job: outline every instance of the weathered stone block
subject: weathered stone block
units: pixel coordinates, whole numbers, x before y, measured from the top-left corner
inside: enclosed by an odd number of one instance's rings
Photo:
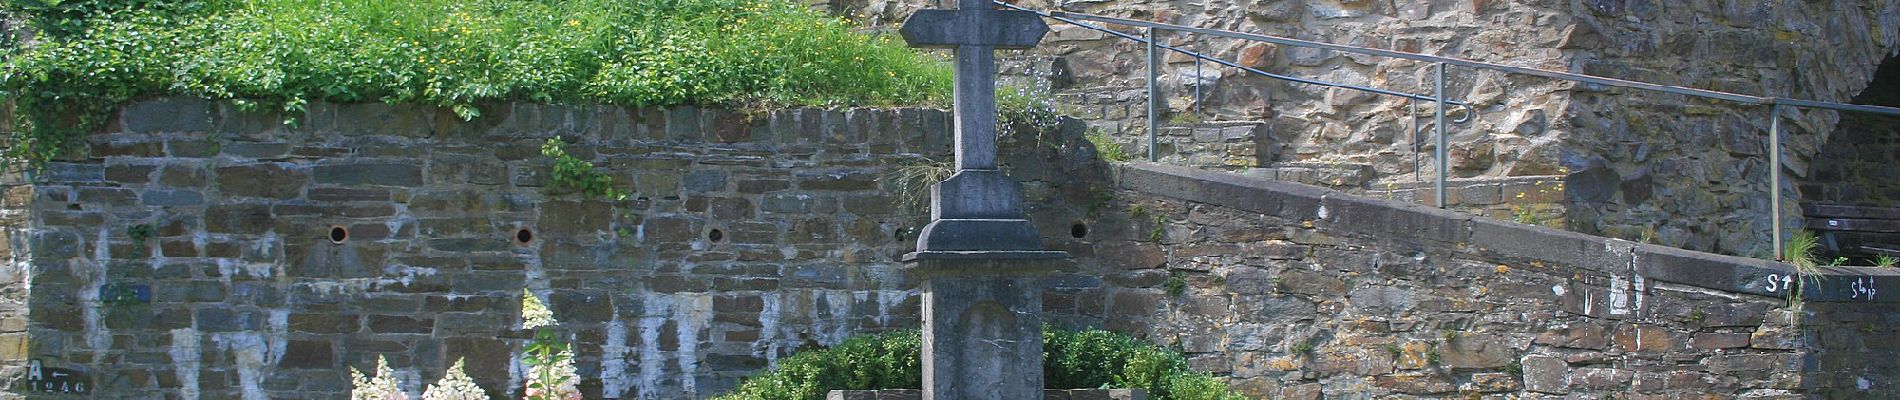
[[[292,340],[287,342],[282,358],[280,358],[278,366],[282,368],[299,369],[330,370],[335,368],[335,356],[331,342],[327,340]]]
[[[163,156],[163,142],[136,142],[120,140],[94,140],[90,145],[90,155],[95,158],[112,157],[158,157]]]
[[[105,182],[105,166],[101,164],[88,163],[48,162],[36,170],[27,171],[29,179],[35,182],[51,184],[92,183]]]
[[[1599,350],[1605,349],[1609,342],[1607,329],[1600,325],[1589,323],[1580,323],[1557,328],[1538,334],[1534,340],[1535,344],[1572,348]]]
[[[55,260],[76,257],[80,255],[84,247],[84,243],[76,233],[65,231],[36,230],[29,233],[29,239],[28,246],[31,251],[31,257],[42,260]]]
[[[1324,275],[1315,272],[1289,269],[1278,273],[1273,285],[1278,292],[1301,294],[1312,296],[1337,296],[1345,294],[1346,282],[1338,278]]]
[[[210,104],[203,99],[192,97],[165,97],[128,104],[120,112],[120,122],[127,131],[134,133],[166,133],[203,132],[210,129]]]
[[[370,331],[376,333],[419,333],[424,334],[432,332],[434,325],[434,318],[418,318],[394,315],[368,315],[367,320],[367,325]]]
[[[140,194],[141,201],[144,205],[165,207],[170,206],[193,206],[203,204],[205,198],[201,192],[190,190],[146,190]]]
[[[258,197],[276,199],[290,199],[301,195],[303,188],[309,181],[309,177],[302,171],[295,169],[292,165],[283,163],[266,163],[217,168],[216,182],[222,195],[237,197]]]
[[[1427,373],[1429,374],[1404,374],[1380,375],[1374,378],[1375,386],[1401,393],[1419,395],[1446,393],[1454,391],[1458,388],[1448,377],[1441,374]]]
[[[195,309],[193,313],[196,328],[203,332],[222,332],[255,331],[263,328],[266,317],[262,312],[233,310],[220,306],[206,306]]]
[[[1525,389],[1530,391],[1553,394],[1568,394],[1570,369],[1568,365],[1564,360],[1554,357],[1534,355],[1523,358],[1522,363],[1524,370],[1524,381]]]
[[[411,187],[422,185],[422,173],[420,165],[388,163],[353,163],[351,164],[339,164],[319,165],[313,168],[314,181],[319,184],[326,184],[350,186],[359,185]]]
[[[612,208],[608,203],[600,201],[553,201],[542,204],[543,213],[537,224],[541,232],[551,238],[565,240],[571,240],[586,236],[598,235],[602,232],[609,230],[614,217]]]
[[[1748,347],[1750,343],[1750,335],[1743,333],[1696,333],[1689,343],[1690,347],[1697,349],[1719,349]]]
[[[1517,351],[1507,338],[1491,334],[1473,333],[1459,333],[1451,336],[1439,350],[1444,364],[1456,368],[1496,368],[1505,366],[1517,358]]]
[[[1622,350],[1630,352],[1666,352],[1678,349],[1680,345],[1676,342],[1676,334],[1665,328],[1659,326],[1647,324],[1629,324],[1618,327],[1612,337],[1612,341]]]
[[[163,185],[181,188],[192,188],[205,186],[208,181],[207,172],[210,168],[195,164],[170,164],[159,168],[157,182]]]
[[[223,154],[244,158],[264,160],[275,160],[287,158],[292,150],[290,144],[281,142],[234,142],[222,145]]]
[[[287,326],[290,331],[317,334],[342,334],[355,333],[361,329],[361,318],[355,315],[324,313],[293,313],[288,316]]]
[[[273,225],[271,220],[272,216],[269,206],[260,204],[227,204],[209,206],[205,212],[205,228],[208,232],[217,233],[246,234],[259,234],[269,230]]]

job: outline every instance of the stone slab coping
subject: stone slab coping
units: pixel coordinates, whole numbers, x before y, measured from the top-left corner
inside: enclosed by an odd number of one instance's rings
[[[1045,389],[1044,394],[1044,400],[1148,400],[1145,391],[1138,389]],[[836,390],[828,392],[826,400],[922,400],[922,391],[915,389],[888,389],[886,390]]]
[[[902,260],[906,262],[937,259],[942,260],[1041,260],[1062,259],[1070,257],[1067,253],[1062,251],[923,251],[904,254]]]
[[[1115,180],[1120,189],[1233,208],[1298,221],[1312,222],[1316,228],[1335,234],[1365,236],[1429,246],[1435,245],[1470,249],[1501,261],[1590,270],[1617,276],[1627,276],[1735,293],[1784,298],[1790,296],[1792,285],[1801,285],[1803,301],[1900,303],[1900,268],[1850,267],[1821,267],[1818,274],[1802,276],[1788,263],[1678,249],[1485,218],[1408,203],[1365,197],[1303,184],[1186,167],[1132,161],[1116,165]],[[1894,287],[1894,293],[1879,293],[1882,285]]]
[[[1075,263],[1068,253],[1059,251],[933,251],[908,253],[903,257],[906,272],[918,278],[927,279],[943,277],[1011,277],[1039,276],[1077,270]]]

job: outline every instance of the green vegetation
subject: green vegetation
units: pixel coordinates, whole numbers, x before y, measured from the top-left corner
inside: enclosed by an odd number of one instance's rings
[[[1115,142],[1104,133],[1097,130],[1092,130],[1085,136],[1088,141],[1094,145],[1100,160],[1115,162],[1124,162],[1132,159],[1121,145]]]
[[[909,161],[888,170],[879,177],[889,191],[897,196],[897,201],[900,209],[913,211],[920,215],[929,215],[931,187],[947,179],[955,172],[950,163],[946,161],[936,161],[925,158],[915,160]]]
[[[1789,288],[1789,305],[1798,308],[1803,304],[1803,289],[1806,285],[1807,280],[1812,279],[1818,283],[1820,265],[1814,252],[1818,247],[1818,239],[1812,231],[1796,230],[1783,244],[1782,255],[1783,261],[1793,266],[1796,271],[1797,278]]]
[[[1874,265],[1878,267],[1889,268],[1900,266],[1900,260],[1888,255],[1877,255],[1874,260]]]
[[[612,177],[596,169],[592,163],[573,156],[565,151],[566,143],[558,138],[550,138],[543,145],[541,149],[544,156],[553,161],[552,173],[548,190],[553,191],[569,190],[580,193],[585,197],[591,199],[624,200],[629,194],[626,190],[615,188]]]
[[[1147,390],[1154,400],[1236,400],[1245,398],[1229,390],[1224,383],[1208,375],[1190,371],[1182,355],[1146,343],[1133,337],[1101,330],[1070,331],[1044,327],[1044,351],[1045,386],[1049,388],[1139,388]],[[853,390],[919,388],[921,384],[920,338],[918,331],[907,331],[852,337],[830,349],[801,352],[778,362],[778,369],[746,379],[737,390],[718,398],[724,400],[800,400],[821,399],[828,390]]]
[[[1288,349],[1289,353],[1296,355],[1310,355],[1315,350],[1315,346],[1310,342],[1306,341],[1302,341],[1294,344]]]
[[[112,108],[142,96],[175,95],[244,100],[239,104],[284,111],[292,123],[309,101],[413,103],[449,107],[465,119],[480,116],[479,102],[514,100],[651,106],[676,104],[825,105],[938,104],[948,97],[950,72],[945,63],[916,53],[890,37],[856,33],[850,23],[793,2],[773,0],[423,0],[397,1],[293,0],[0,0],[5,10],[28,16],[45,34],[37,45],[12,51],[0,73],[0,92],[14,101],[24,118],[16,118],[12,156],[40,162],[66,150],[75,134],[103,126]]]
[[[1187,284],[1184,278],[1178,273],[1170,275],[1161,285],[1165,293],[1173,297],[1178,297],[1186,293]]]

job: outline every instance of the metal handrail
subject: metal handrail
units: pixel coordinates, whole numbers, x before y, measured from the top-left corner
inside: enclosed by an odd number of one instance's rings
[[[1164,44],[1153,43],[1156,47],[1190,56],[1202,60],[1240,69],[1246,72],[1275,79],[1327,87],[1336,87],[1419,100],[1432,101],[1436,99],[1426,95],[1407,93],[1372,87],[1323,81],[1277,74],[1241,65],[1235,62]],[[1046,12],[1027,8],[995,0],[995,4],[1017,10],[1030,12],[1059,21],[1149,45],[1150,40],[1103,27],[1088,24],[1059,15],[1063,12]],[[1471,105],[1465,102],[1448,100],[1446,103],[1470,109]]]
[[[1444,99],[1444,76],[1447,65],[1453,65],[1600,85],[1653,91],[1736,102],[1770,107],[1770,124],[1768,142],[1770,162],[1770,212],[1773,250],[1776,260],[1784,260],[1780,160],[1782,107],[1810,108],[1900,116],[1900,108],[1753,95],[1635,81],[1581,74],[1499,64],[1462,59],[1248,33],[1227,31],[1088,14],[1057,11],[1045,13],[1005,4],[1011,8],[1030,11],[1061,21],[1111,33],[1124,38],[1143,41],[1149,43],[1150,105],[1150,159],[1156,158],[1154,147],[1154,109],[1153,82],[1156,59],[1153,51],[1158,46],[1189,54],[1202,59],[1210,59],[1199,54],[1156,44],[1152,39],[1156,30],[1168,30],[1292,46],[1306,47],[1435,63],[1435,91],[1432,97],[1404,94],[1394,94],[1416,100],[1431,100],[1439,103],[1436,112],[1437,146],[1435,153],[1437,159],[1436,206],[1445,207],[1447,154],[1445,149],[1447,137],[1444,116],[1446,105],[1451,103]],[[1147,29],[1149,39],[1144,40],[1114,31],[1081,24],[1076,20],[1087,20]],[[1312,82],[1318,84],[1379,92],[1381,89]],[[1246,68],[1252,72],[1273,76],[1264,72]]]
[[[1760,105],[1782,105],[1809,108],[1819,108],[1843,111],[1865,112],[1900,116],[1900,108],[1807,100],[1767,96],[1760,96],[1634,81],[1590,75],[1513,66],[1463,59],[1313,41],[1266,35],[1218,30],[1113,17],[1056,11],[1049,14],[1053,17],[1096,21],[1120,25],[1177,31],[1303,47],[1313,47],[1339,51],[1494,70],[1549,78],[1710,98]]]
[[[1319,86],[1342,88],[1405,98],[1414,102],[1412,108],[1410,137],[1416,154],[1419,131],[1416,125],[1416,101],[1422,100],[1436,102],[1434,113],[1435,128],[1437,132],[1434,158],[1436,162],[1435,204],[1442,209],[1447,203],[1446,197],[1448,132],[1445,126],[1447,108],[1455,105],[1467,111],[1449,122],[1460,124],[1468,122],[1478,113],[1475,106],[1467,102],[1451,100],[1444,97],[1444,64],[1437,65],[1434,95],[1430,96],[1401,92],[1373,87],[1323,81],[1276,74],[1241,65],[1235,62],[1172,46],[1160,44],[1154,37],[1155,28],[1146,29],[1148,37],[1144,38],[1081,22],[1063,15],[1031,9],[999,1],[991,1],[996,5],[1016,10],[1034,13],[1047,18],[1145,44],[1148,48],[1147,106],[1147,151],[1149,161],[1158,161],[1158,121],[1161,105],[1154,93],[1158,92],[1157,79],[1158,50],[1164,49],[1196,57],[1197,79],[1201,60],[1210,61],[1264,77]],[[1195,86],[1197,108],[1201,100],[1199,94],[1201,88],[1198,82]]]

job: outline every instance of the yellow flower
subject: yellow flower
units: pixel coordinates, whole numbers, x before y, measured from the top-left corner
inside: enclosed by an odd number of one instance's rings
[[[570,19],[568,22],[568,26],[579,26],[581,22],[576,19]]]

